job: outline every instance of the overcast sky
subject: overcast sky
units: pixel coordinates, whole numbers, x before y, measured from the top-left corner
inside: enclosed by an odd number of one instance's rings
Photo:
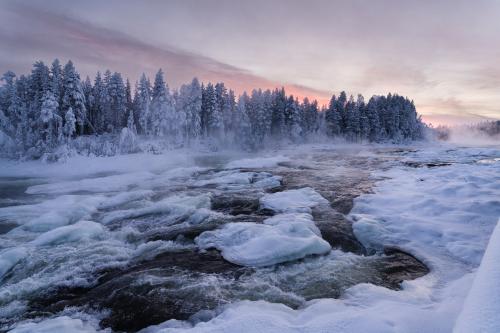
[[[396,92],[414,99],[418,110],[428,121],[437,122],[477,121],[483,119],[500,119],[500,1],[463,1],[389,0],[377,1],[288,0],[246,1],[242,0],[116,1],[91,0],[81,1],[16,1],[2,0],[0,4],[0,71],[14,70],[17,74],[28,73],[34,60],[52,61],[57,56],[62,62],[72,59],[83,77],[107,68],[121,72],[134,82],[142,72],[152,75],[160,66],[165,71],[167,83],[174,88],[196,76],[202,80],[222,81],[239,92],[256,87],[269,88],[285,85],[289,93],[316,98],[323,104],[334,93],[345,90],[349,93],[369,95]]]

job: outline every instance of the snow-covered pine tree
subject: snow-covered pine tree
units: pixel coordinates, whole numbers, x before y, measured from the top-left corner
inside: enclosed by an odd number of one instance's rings
[[[110,116],[109,121],[112,128],[112,132],[118,132],[122,128],[126,126],[127,117],[126,106],[126,92],[124,83],[120,73],[116,72],[112,74],[107,87],[107,90],[109,98],[110,108]]]
[[[168,86],[164,83],[163,72],[160,68],[156,75],[152,93],[151,114],[152,134],[159,136],[170,136],[172,139],[177,137],[179,128],[178,124],[179,118],[175,111],[175,107],[173,99],[168,90]]]
[[[327,134],[328,135],[333,137],[338,136],[342,133],[342,124],[340,111],[338,109],[338,103],[337,99],[335,95],[333,95],[330,101],[329,106],[325,113],[325,119]]]
[[[146,135],[151,135],[151,90],[149,81],[144,73],[143,73],[139,82],[135,97],[135,104],[138,110],[140,110],[139,118],[140,130],[139,132]]]
[[[76,123],[77,121],[73,111],[71,107],[66,111],[65,116],[64,129],[64,133],[66,137],[67,140],[71,139],[75,134],[76,132]]]
[[[196,140],[200,138],[202,134],[201,119],[201,113],[202,91],[198,79],[194,78],[190,84],[184,85],[181,86],[176,102],[177,112],[184,113],[183,131],[184,135],[184,141],[190,144],[191,140]]]
[[[63,75],[63,109],[69,110],[71,108],[74,116],[79,127],[79,131],[78,134],[83,135],[84,133],[84,126],[87,121],[87,117],[85,105],[85,97],[83,92],[79,74],[77,73],[71,60],[64,66]]]
[[[249,116],[248,117],[247,106],[250,100],[248,96],[245,92],[239,97],[236,110],[236,116],[235,131],[239,134],[235,137],[236,143],[245,149],[253,150],[256,149],[256,143],[255,143]]]
[[[48,151],[55,147],[59,143],[59,139],[58,135],[59,131],[59,127],[62,122],[58,113],[58,103],[55,97],[49,89],[45,94],[43,98],[40,115],[40,119],[42,131],[41,139],[40,141],[43,151]]]
[[[275,89],[273,93],[273,99],[272,108],[271,115],[272,113],[271,120],[271,134],[274,139],[280,139],[284,137],[286,133],[285,124],[285,111],[287,100],[286,94],[284,88],[279,89]]]

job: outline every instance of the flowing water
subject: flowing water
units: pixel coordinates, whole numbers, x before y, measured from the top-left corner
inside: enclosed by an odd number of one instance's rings
[[[410,151],[389,148],[377,150],[316,149],[309,152],[287,152],[290,157],[274,164],[254,165],[250,167],[229,167],[232,157],[227,155],[201,156],[194,158],[194,165],[148,172],[95,174],[63,181],[46,178],[0,178],[0,329],[5,331],[21,320],[65,314],[89,314],[99,319],[102,327],[109,327],[116,331],[132,332],[171,319],[188,320],[192,322],[207,320],[219,306],[241,300],[264,300],[299,308],[310,300],[321,298],[339,298],[348,287],[365,282],[396,289],[400,288],[401,281],[420,277],[428,272],[427,267],[414,257],[395,248],[376,250],[365,247],[356,239],[348,215],[357,196],[371,191],[376,180],[371,173],[401,163],[401,157]],[[304,258],[264,267],[241,266],[225,260],[216,248],[201,250],[194,241],[201,233],[219,228],[228,223],[261,223],[276,212],[263,208],[260,199],[266,194],[306,188],[312,188],[328,200],[328,204],[315,206],[312,210],[313,219],[323,238],[331,245],[332,251],[322,255],[309,255]]]

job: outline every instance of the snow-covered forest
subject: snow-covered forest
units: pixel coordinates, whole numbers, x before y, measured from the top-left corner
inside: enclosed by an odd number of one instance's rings
[[[7,156],[38,158],[79,138],[101,136],[100,145],[106,145],[107,141],[118,138],[122,143],[121,152],[134,151],[135,135],[157,138],[178,146],[190,145],[201,140],[206,140],[219,145],[236,145],[248,150],[258,149],[270,141],[299,142],[311,141],[319,137],[342,137],[349,141],[404,141],[422,139],[425,126],[417,114],[413,101],[399,95],[373,96],[366,102],[362,94],[355,97],[342,92],[337,96],[333,95],[328,106],[320,107],[317,102],[305,98],[301,101],[282,89],[268,90],[256,89],[238,96],[222,83],[201,83],[195,78],[177,90],[169,89],[164,72],[160,69],[156,74],[153,82],[144,74],[133,85],[119,73],[107,70],[102,74],[98,72],[95,78],[82,80],[73,63],[69,60],[63,67],[57,58],[49,67],[40,60],[35,63],[30,74],[17,76],[9,70],[2,77],[3,84],[0,88],[0,151]]]

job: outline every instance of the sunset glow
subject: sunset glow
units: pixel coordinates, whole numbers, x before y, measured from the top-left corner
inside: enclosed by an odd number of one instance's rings
[[[376,2],[354,1],[237,1],[151,1],[147,7],[139,1],[87,1],[78,3],[53,0],[44,2],[2,1],[0,18],[6,27],[0,34],[0,43],[5,46],[0,54],[0,69],[4,72],[9,69],[19,72],[28,71],[33,58],[48,61],[56,57],[77,62],[82,76],[94,76],[97,70],[119,71],[134,80],[144,72],[151,76],[160,66],[165,71],[167,83],[175,88],[197,76],[203,81],[223,81],[238,93],[255,88],[272,88],[284,86],[288,92],[300,98],[318,99],[320,105],[327,104],[330,96],[344,90],[353,95],[361,93],[366,96],[396,92],[414,100],[419,112],[434,123],[449,123],[496,119],[500,118],[500,72],[497,65],[500,54],[500,3],[493,1],[476,1],[404,2],[385,0]]]

